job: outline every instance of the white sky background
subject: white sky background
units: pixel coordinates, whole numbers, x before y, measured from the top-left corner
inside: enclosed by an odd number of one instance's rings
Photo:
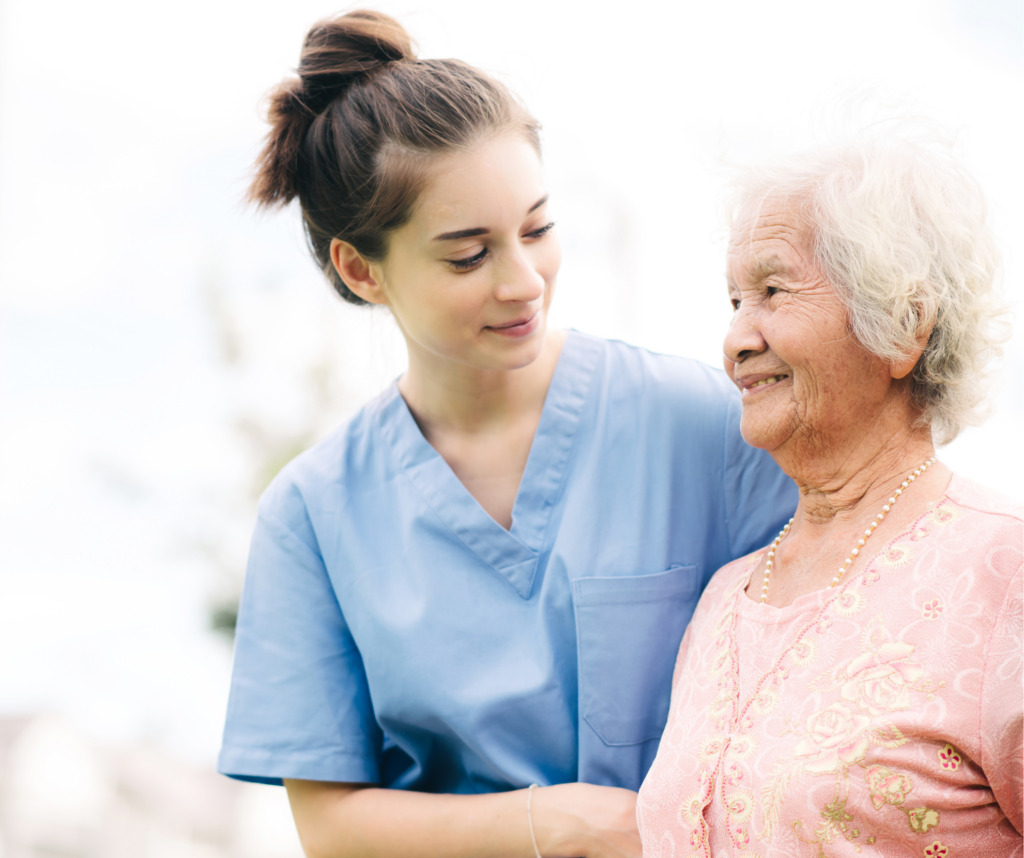
[[[295,65],[308,26],[339,8],[327,2],[239,3],[181,0],[174,4],[0,0],[0,716],[44,707],[64,711],[93,736],[116,744],[148,738],[194,761],[211,764],[217,748],[230,668],[228,647],[207,631],[207,602],[222,583],[193,543],[213,538],[230,562],[241,562],[252,519],[244,498],[248,463],[230,421],[249,412],[286,432],[316,412],[295,388],[296,373],[330,347],[346,368],[346,393],[337,401],[336,420],[400,372],[404,352],[388,319],[335,301],[302,247],[296,213],[257,217],[239,203],[264,128],[257,107],[261,95]],[[404,22],[426,56],[456,56],[493,72],[512,86],[544,124],[545,158],[565,255],[553,321],[717,364],[729,310],[723,285],[722,164],[795,149],[821,138],[836,101],[851,90],[870,90],[957,133],[963,155],[986,191],[1005,260],[1007,292],[1021,300],[1023,18],[1019,0],[809,2],[633,3],[625,7],[552,0],[506,3],[401,1],[375,4]],[[1024,357],[1019,333],[1013,341],[996,419],[964,436],[942,455],[956,470],[1021,497]],[[219,355],[203,291],[210,282],[221,283],[250,358],[244,368],[226,368]]]

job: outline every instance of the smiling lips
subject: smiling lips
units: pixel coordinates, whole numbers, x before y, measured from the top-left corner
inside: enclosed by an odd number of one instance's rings
[[[788,377],[788,374],[779,374],[752,380],[745,379],[738,380],[742,390],[742,395],[746,396],[762,389],[780,382]]]
[[[500,335],[510,337],[523,337],[533,332],[539,326],[540,316],[539,312],[535,312],[534,314],[528,317],[518,319],[503,325],[488,326],[488,329]]]

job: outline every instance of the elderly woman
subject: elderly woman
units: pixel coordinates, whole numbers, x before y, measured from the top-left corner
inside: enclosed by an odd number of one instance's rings
[[[720,568],[702,598],[678,653],[670,715],[655,762],[640,792],[638,811],[645,856],[1010,856],[1022,852],[1022,508],[955,474],[935,458],[935,444],[948,442],[977,417],[984,400],[984,368],[999,344],[993,331],[1001,310],[992,286],[998,259],[985,224],[983,201],[975,183],[951,160],[918,147],[864,143],[751,172],[740,184],[728,256],[728,292],[736,312],[725,341],[725,367],[743,394],[742,433],[750,445],[767,450],[800,489],[798,512],[769,547]]]

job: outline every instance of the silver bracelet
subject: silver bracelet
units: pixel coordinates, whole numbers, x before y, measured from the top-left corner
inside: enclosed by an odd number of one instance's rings
[[[542,858],[538,848],[534,832],[532,817],[532,798],[533,790],[538,787],[538,783],[529,784],[527,802],[527,811],[530,834],[535,854],[535,858]]]

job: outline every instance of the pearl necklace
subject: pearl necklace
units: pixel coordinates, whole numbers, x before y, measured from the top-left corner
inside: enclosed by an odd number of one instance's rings
[[[834,588],[872,534],[877,526],[881,522],[903,492],[916,478],[920,476],[936,461],[936,457],[931,457],[911,473],[907,477],[882,508],[882,512],[878,514],[855,545],[842,566],[831,581],[830,588]],[[794,520],[792,517],[770,546],[767,557],[765,574],[762,586],[761,603],[765,604],[767,597],[769,580],[776,551],[780,543],[790,530]]]

